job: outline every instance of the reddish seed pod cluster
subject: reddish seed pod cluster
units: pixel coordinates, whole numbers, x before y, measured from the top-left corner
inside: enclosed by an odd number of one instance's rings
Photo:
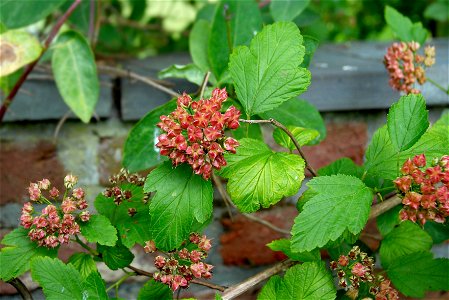
[[[181,287],[186,289],[194,278],[203,278],[208,279],[212,277],[211,269],[212,271],[213,266],[201,261],[206,258],[211,247],[211,241],[205,235],[201,236],[193,232],[190,236],[190,242],[189,249],[195,248],[192,250],[188,250],[185,242],[182,249],[174,251],[168,253],[166,257],[159,255],[155,257],[154,263],[158,271],[153,274],[154,279],[167,285],[174,291]],[[157,249],[154,241],[147,241],[144,250],[148,253],[155,252]]]
[[[22,209],[22,214],[20,220],[20,224],[25,228],[30,230],[28,234],[31,240],[36,241],[39,246],[44,246],[50,248],[54,248],[61,244],[68,243],[71,236],[80,233],[79,221],[86,222],[90,220],[90,213],[86,210],[88,205],[85,199],[85,191],[81,188],[77,188],[73,189],[77,182],[77,177],[70,174],[64,178],[64,184],[67,190],[64,198],[59,206],[51,204],[50,200],[45,197],[44,192],[48,193],[48,197],[57,202],[60,194],[59,190],[55,187],[50,188],[51,184],[48,179],[44,179],[36,183],[30,183],[28,190],[31,202],[25,203]],[[32,202],[39,203],[45,203],[49,204],[41,211],[41,214],[36,214]]]
[[[113,197],[115,205],[119,205],[125,200],[130,200],[132,196],[132,191],[127,189],[122,189],[120,184],[126,183],[130,183],[139,186],[143,186],[145,182],[145,178],[136,173],[131,174],[125,169],[121,169],[119,173],[111,176],[109,180],[112,185],[112,187],[106,189],[102,194],[106,197]],[[133,213],[132,210],[128,212],[132,217]],[[148,196],[145,196],[144,201],[148,200]]]
[[[400,216],[401,220],[409,220],[413,222],[419,222],[422,226],[429,220],[444,224],[449,216],[449,155],[442,156],[441,158],[433,160],[430,167],[426,168],[427,163],[425,154],[416,155],[413,159],[408,159],[403,165],[401,169],[402,176],[397,178],[394,182],[402,198],[403,208],[400,212]]]
[[[376,300],[386,300],[399,299],[398,292],[390,286],[390,281],[385,279],[381,276],[374,276],[374,259],[368,256],[365,252],[361,252],[359,246],[354,246],[347,255],[341,255],[337,261],[330,261],[330,268],[336,272],[339,280],[339,285],[343,288],[347,288],[348,292],[347,294],[354,298],[357,298],[359,288],[361,283],[366,283],[369,287],[369,292],[374,295]]]
[[[207,180],[211,177],[213,168],[218,170],[227,164],[223,154],[227,152],[235,153],[239,143],[234,139],[230,137],[226,137],[224,133],[224,129],[237,129],[239,126],[240,111],[233,106],[230,106],[225,113],[221,113],[222,104],[227,98],[226,90],[217,88],[213,91],[210,99],[204,99],[197,101],[192,101],[191,97],[185,93],[177,99],[177,109],[167,116],[162,115],[157,125],[164,133],[159,136],[156,146],[160,148],[160,154],[169,157],[175,166],[184,163],[188,163],[194,170],[195,174],[202,175]]]
[[[426,82],[425,68],[432,66],[435,62],[435,48],[432,46],[427,46],[424,51],[424,56],[417,54],[417,52],[420,47],[419,43],[413,42],[406,43],[402,42],[403,43],[395,43],[387,49],[387,53],[384,57],[384,64],[389,73],[390,79],[389,83],[394,89],[407,93],[412,93],[416,94],[421,92],[413,86],[416,82],[422,85]]]

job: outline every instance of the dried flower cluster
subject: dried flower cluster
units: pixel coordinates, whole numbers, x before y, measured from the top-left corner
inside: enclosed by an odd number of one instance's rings
[[[160,154],[170,157],[174,166],[187,162],[193,169],[195,174],[202,175],[205,180],[209,179],[212,174],[212,168],[219,169],[227,164],[223,154],[227,152],[235,153],[239,143],[234,139],[230,137],[226,137],[224,133],[224,129],[237,129],[239,126],[240,111],[233,106],[230,106],[225,113],[221,113],[222,104],[227,98],[226,90],[217,88],[213,91],[210,99],[204,99],[197,101],[192,101],[191,97],[185,93],[177,99],[177,109],[167,116],[163,115],[160,118],[161,122],[156,125],[165,132],[159,136],[156,146],[160,148]]]
[[[369,287],[370,294],[374,295],[376,300],[386,300],[399,299],[398,292],[390,286],[390,281],[385,279],[380,275],[376,277],[374,274],[374,262],[373,258],[368,256],[366,252],[361,252],[359,246],[355,246],[349,251],[348,255],[341,255],[337,261],[330,261],[330,268],[335,271],[338,277],[340,286],[348,289],[348,295],[355,299],[357,297],[361,282],[362,283],[366,283]]]
[[[132,196],[132,191],[128,189],[123,189],[120,185],[128,183],[138,186],[143,186],[145,182],[145,178],[135,173],[130,175],[127,170],[122,168],[119,173],[110,177],[109,180],[112,185],[112,187],[106,189],[102,194],[106,197],[113,197],[115,205],[119,205],[125,200],[130,200]],[[147,198],[144,199],[148,200]]]
[[[387,49],[387,53],[384,57],[384,64],[389,73],[390,78],[389,83],[396,90],[405,92],[406,94],[412,93],[416,94],[421,91],[413,87],[416,82],[421,85],[426,83],[425,68],[432,66],[435,62],[435,48],[432,46],[427,46],[424,51],[424,56],[417,54],[418,49],[420,48],[420,44],[416,42],[410,42],[408,43],[403,42],[399,43],[395,43]]]
[[[71,236],[80,233],[80,229],[78,221],[87,222],[90,218],[90,213],[86,210],[88,205],[84,197],[86,192],[81,188],[77,188],[73,189],[78,180],[77,177],[69,174],[64,179],[64,183],[66,190],[64,194],[64,198],[59,206],[53,204],[44,196],[45,191],[50,199],[57,201],[60,194],[59,190],[55,187],[50,188],[51,184],[48,179],[44,179],[35,183],[30,183],[28,190],[31,202],[25,203],[22,209],[22,214],[20,220],[20,224],[25,228],[30,230],[28,234],[31,240],[36,241],[40,246],[44,246],[50,248],[54,248],[61,244],[69,242]],[[36,214],[32,202],[49,204],[38,215]]]
[[[204,234],[202,237],[195,233],[190,234],[190,245],[184,244],[184,247],[180,250],[169,252],[167,257],[159,255],[155,257],[154,263],[158,271],[153,276],[156,281],[159,281],[169,286],[174,291],[181,287],[186,289],[194,278],[203,278],[208,279],[212,277],[211,271],[213,266],[201,261],[206,258],[211,247],[211,241]],[[157,250],[154,241],[147,241],[144,249],[147,253],[151,253]]]
[[[394,182],[400,193],[404,206],[400,213],[401,220],[409,220],[413,222],[419,221],[421,225],[425,224],[428,219],[440,223],[444,223],[449,215],[449,155],[443,156],[432,161],[431,167],[425,168],[427,164],[425,154],[416,155],[413,159],[408,159],[403,165],[401,169],[402,176],[397,178]]]

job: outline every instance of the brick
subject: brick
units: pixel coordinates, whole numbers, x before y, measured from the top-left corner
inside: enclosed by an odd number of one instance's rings
[[[65,175],[65,171],[63,166],[58,159],[55,145],[46,141],[41,141],[35,144],[30,145],[26,143],[17,143],[5,141],[1,141],[2,145],[0,152],[0,205],[13,202],[18,203],[25,203],[27,194],[27,188],[30,182],[34,182],[43,178],[47,178],[51,181],[53,185],[59,188],[63,186],[63,179]]]
[[[261,224],[257,223],[239,215],[233,222],[227,218],[223,219],[222,223],[225,229],[225,233],[220,236],[221,247],[220,251],[225,265],[249,265],[253,266],[270,264],[286,258],[281,252],[274,252],[265,245],[276,239],[284,237],[283,235]],[[282,207],[278,207],[264,211],[253,214],[279,227],[288,230],[293,224],[294,217],[298,214],[296,208],[292,206],[286,206]]]

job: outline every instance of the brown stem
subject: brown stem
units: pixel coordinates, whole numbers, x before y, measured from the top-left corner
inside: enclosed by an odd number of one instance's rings
[[[31,293],[23,282],[18,278],[15,278],[10,280],[9,279],[8,283],[14,286],[21,296],[23,300],[33,300],[32,294]]]
[[[89,24],[88,36],[89,40],[91,43],[92,46],[95,33],[95,22],[96,8],[96,4],[94,0],[90,0],[89,6],[90,5]]]
[[[81,0],[75,0],[66,12],[62,15],[58,21],[52,29],[44,44],[43,48],[40,54],[37,59],[28,65],[8,95],[3,102],[0,111],[0,122],[2,122],[5,114],[7,110],[13,101],[16,95],[28,76],[37,64],[42,56],[47,50],[53,40],[59,31],[59,30],[74,10],[81,2]]]
[[[224,203],[225,203],[228,213],[229,217],[233,223],[234,219],[231,209],[231,205],[232,205],[228,195],[223,185],[218,177],[214,174],[212,174],[212,179],[216,187],[217,187],[218,191],[222,198]]]
[[[300,146],[291,132],[282,124],[276,120],[272,118],[268,119],[270,120],[249,120],[241,119],[238,121],[252,124],[269,123],[279,128],[285,132],[287,134],[294,144],[300,155],[304,160],[306,165],[306,167],[312,175],[314,177],[318,176],[317,175],[316,171],[314,170],[308,162]]]
[[[205,75],[201,86],[200,89],[199,98],[202,99],[204,95],[205,89],[209,80],[209,78],[211,73],[209,70]]]
[[[369,220],[373,219],[389,210],[393,208],[402,202],[402,200],[399,196],[395,195],[394,196],[384,200],[384,201],[372,206],[371,211],[369,216]]]

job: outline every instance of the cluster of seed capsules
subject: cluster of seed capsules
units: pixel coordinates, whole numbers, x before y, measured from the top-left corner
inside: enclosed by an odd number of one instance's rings
[[[154,263],[158,271],[154,273],[153,277],[155,280],[167,285],[174,291],[181,287],[186,289],[194,278],[201,278],[208,279],[212,277],[212,265],[202,262],[206,258],[211,247],[211,241],[205,235],[201,236],[195,233],[192,233],[189,238],[190,244],[184,243],[184,247],[179,250],[169,252],[166,257],[159,255],[155,257]],[[147,241],[144,250],[148,253],[154,253],[157,249],[154,241]]]
[[[80,233],[79,221],[86,222],[90,220],[90,213],[86,210],[88,205],[84,197],[86,192],[81,188],[77,188],[73,189],[77,182],[78,178],[72,175],[67,175],[64,179],[64,184],[66,191],[60,205],[52,204],[49,199],[57,201],[60,194],[59,190],[55,186],[50,189],[51,183],[48,179],[44,179],[35,183],[30,183],[28,190],[31,202],[25,203],[22,209],[22,214],[20,218],[20,224],[25,228],[30,230],[28,234],[31,240],[36,241],[39,246],[44,246],[50,248],[55,248],[61,244],[68,243],[71,236]],[[49,205],[42,209],[41,214],[36,214],[32,203],[45,203]],[[48,198],[45,197],[44,192],[48,193]]]
[[[164,133],[159,136],[157,146],[160,150],[161,155],[167,156],[171,159],[174,166],[184,163],[188,163],[193,169],[195,174],[202,175],[204,179],[208,180],[212,174],[213,168],[218,170],[227,164],[223,154],[227,152],[235,153],[239,143],[234,139],[230,137],[225,137],[224,129],[237,129],[239,126],[240,111],[231,105],[224,113],[220,112],[223,103],[227,98],[227,94],[226,89],[213,89],[211,98],[197,101],[192,101],[191,97],[185,93],[177,99],[177,108],[167,116],[163,114],[160,118],[161,121],[157,125]]]
[[[402,176],[398,177],[394,182],[398,190],[404,206],[399,215],[402,220],[409,220],[413,222],[419,222],[422,226],[429,220],[439,223],[445,223],[449,214],[449,154],[433,160],[430,167],[426,168],[427,162],[424,154],[420,154],[406,161],[403,165],[401,169]]]
[[[339,282],[339,286],[348,290],[348,295],[357,296],[361,284],[364,283],[369,286],[369,293],[374,296],[376,300],[388,300],[399,299],[398,293],[394,288],[390,286],[390,281],[385,279],[381,276],[374,276],[374,259],[363,252],[362,252],[358,246],[354,246],[347,255],[341,255],[337,261],[330,261],[330,268],[336,272]]]
[[[427,46],[424,51],[424,56],[417,54],[418,49],[420,48],[420,44],[416,42],[410,42],[408,43],[403,42],[399,43],[395,43],[387,49],[387,53],[384,57],[384,64],[389,73],[390,79],[389,84],[395,89],[407,93],[412,93],[416,94],[421,92],[413,86],[416,82],[422,85],[426,82],[425,68],[432,66],[435,62],[435,48],[432,46]]]

